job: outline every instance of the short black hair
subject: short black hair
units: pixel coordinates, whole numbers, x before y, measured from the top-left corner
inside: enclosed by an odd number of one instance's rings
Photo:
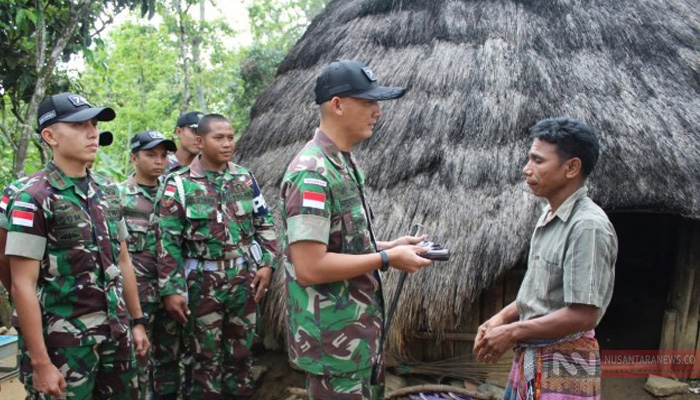
[[[219,122],[225,122],[230,124],[229,119],[220,114],[212,113],[206,115],[202,117],[198,124],[196,131],[198,136],[204,136],[210,132],[212,123]]]
[[[580,159],[582,163],[582,170],[584,177],[588,177],[594,169],[599,157],[599,142],[596,134],[592,128],[586,124],[576,119],[559,117],[539,121],[537,124],[530,128],[531,139],[539,139],[556,146],[558,154],[562,160],[567,160],[575,157]]]

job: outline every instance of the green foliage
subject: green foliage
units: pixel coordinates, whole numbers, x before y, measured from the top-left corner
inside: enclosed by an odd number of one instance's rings
[[[114,121],[100,124],[99,129],[112,131],[116,140],[110,147],[100,148],[95,169],[117,180],[124,180],[131,170],[129,140],[137,132],[148,129],[156,129],[170,136],[181,109],[202,110],[195,98],[195,87],[203,91],[207,111],[220,113],[229,117],[237,134],[244,132],[249,122],[250,109],[257,98],[273,80],[280,63],[313,18],[329,0],[250,0],[248,7],[252,44],[231,48],[238,34],[222,20],[200,20],[196,11],[200,0],[114,0],[96,2],[84,1],[92,7],[79,22],[79,28],[62,55],[64,62],[73,54],[82,54],[87,68],[76,76],[67,74],[59,68],[54,72],[46,93],[72,90],[85,95],[92,103],[113,107],[118,115]],[[4,90],[0,107],[0,129],[12,136],[18,134],[22,125],[21,117],[33,92],[33,83],[36,79],[36,27],[41,18],[51,21],[47,26],[47,34],[53,38],[69,23],[68,6],[81,0],[0,0],[0,54],[8,55],[0,58],[0,94]],[[159,14],[162,22],[156,25],[142,19],[125,23],[113,29],[105,37],[95,36],[118,10],[125,7]],[[13,146],[5,133],[0,138],[0,186],[11,181]],[[26,170],[30,174],[41,167],[40,153],[30,146]],[[189,93],[184,92],[184,79],[186,72],[190,82]],[[192,63],[195,50],[202,56],[200,62]],[[32,115],[28,123],[35,123]]]
[[[114,142],[111,146],[101,149],[95,168],[115,178],[127,175],[130,168],[128,156],[130,149],[129,143],[132,136],[141,131],[149,129],[158,130],[166,134],[172,131],[178,112],[180,93],[172,88],[178,88],[177,52],[166,27],[162,25],[158,27],[128,22],[113,30],[103,44],[93,51],[93,59],[88,64],[86,70],[75,79],[76,90],[83,94],[93,103],[106,105],[115,109],[117,117],[114,121],[100,124],[99,129],[109,129],[114,135]]]
[[[88,54],[95,34],[112,21],[110,16],[127,9],[140,9],[142,15],[155,12],[154,0],[105,0],[101,1],[79,0],[0,0],[0,74],[0,131],[4,142],[12,151],[11,156],[2,159],[0,164],[13,163],[18,152],[23,154],[30,130],[35,123],[35,115],[28,115],[31,108],[36,106],[41,94],[62,92],[69,89],[69,80],[55,68],[57,61],[67,61],[71,55],[78,53]],[[41,164],[43,154],[37,137],[32,138],[26,159],[23,155],[18,156],[16,169],[34,172],[37,163]],[[4,165],[0,170],[0,184],[14,179],[13,172],[7,173]],[[59,40],[64,36],[67,41]]]

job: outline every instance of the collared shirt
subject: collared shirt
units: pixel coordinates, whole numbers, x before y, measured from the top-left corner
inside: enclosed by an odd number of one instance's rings
[[[168,161],[167,172],[170,173],[175,171],[181,167],[181,165],[175,154],[176,153],[172,153],[168,154]]]
[[[341,152],[322,131],[317,130],[313,140],[307,143],[291,162],[285,174],[281,187],[282,213],[285,230],[285,273],[289,354],[290,360],[300,368],[314,374],[342,374],[372,367],[380,355],[379,343],[383,324],[383,299],[380,276],[377,272],[364,274],[347,280],[317,285],[302,286],[297,280],[294,266],[290,258],[289,245],[301,241],[314,241],[326,244],[328,252],[351,254],[366,254],[376,252],[376,244],[372,230],[372,212],[366,200],[364,177],[350,153]]]
[[[158,292],[158,274],[157,269],[155,228],[156,222],[155,205],[157,196],[149,192],[136,182],[135,177],[131,176],[118,187],[123,200],[126,225],[129,235],[127,239],[127,244],[134,268],[138,288],[139,298],[142,303],[151,302],[155,303],[161,301]],[[158,185],[153,189],[158,190]]]
[[[158,207],[157,242],[159,285],[161,296],[186,293],[185,259],[208,260],[230,260],[242,257],[249,258],[248,250],[254,239],[261,246],[263,255],[260,267],[275,267],[276,239],[272,216],[267,207],[262,193],[253,175],[245,168],[230,162],[225,170],[220,173],[205,171],[201,163],[201,156],[197,156],[189,167],[184,167],[168,175]]]
[[[110,336],[115,338],[127,331],[129,325],[123,294],[121,271],[117,264],[121,242],[127,235],[123,215],[123,209],[116,185],[88,171],[88,192],[84,194],[52,161],[43,170],[32,176],[23,188],[10,201],[8,215],[9,221],[6,254],[40,260],[37,292],[42,309],[43,333],[47,346],[71,346],[96,344]]]
[[[614,268],[618,250],[617,236],[612,225],[604,211],[587,196],[587,188],[583,187],[574,193],[548,218],[551,208],[547,207],[538,221],[531,240],[527,271],[515,301],[522,321],[542,316],[572,304],[581,304],[592,305],[600,309],[598,321],[602,318],[611,299],[613,290],[615,272]]]

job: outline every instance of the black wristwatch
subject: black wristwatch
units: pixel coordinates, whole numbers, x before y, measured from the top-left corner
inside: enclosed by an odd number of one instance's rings
[[[131,326],[132,328],[138,325],[143,325],[145,329],[149,320],[149,317],[147,313],[143,313],[142,317],[138,318],[131,319]]]
[[[380,250],[379,253],[380,254],[382,263],[380,269],[383,273],[389,269],[389,257],[385,250]]]

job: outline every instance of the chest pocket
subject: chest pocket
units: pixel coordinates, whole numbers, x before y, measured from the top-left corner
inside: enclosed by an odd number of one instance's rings
[[[104,197],[106,205],[104,209],[108,220],[119,221],[123,216],[123,206],[120,198],[115,188],[107,187],[103,189]]]
[[[231,182],[228,189],[229,189],[225,195],[226,203],[228,208],[233,211],[233,213],[238,220],[246,218],[253,213],[253,190],[247,183],[248,177],[244,177],[247,179],[242,181],[237,179]]]
[[[149,214],[137,210],[127,209],[125,211],[125,215],[127,227],[129,234],[127,241],[128,249],[129,252],[140,252],[144,250],[146,246],[148,232],[149,230]]]
[[[230,182],[225,197],[226,202],[227,214],[234,219],[240,230],[245,233],[251,232],[253,228],[252,222],[253,206],[253,196],[252,183],[249,176],[245,175],[243,180],[237,178]]]
[[[371,241],[367,219],[358,187],[353,181],[344,181],[330,187],[334,198],[334,204],[342,217],[342,224],[343,244],[344,250],[350,253],[360,254],[365,253],[371,250]]]
[[[187,195],[186,200],[186,215],[188,224],[184,232],[185,239],[192,241],[201,241],[205,240],[210,236],[211,226],[216,220],[218,200],[216,196],[202,195]]]
[[[528,269],[531,274],[529,282],[530,291],[535,294],[538,298],[543,298],[556,297],[560,296],[563,285],[563,272],[560,262],[560,255],[555,252],[543,252],[541,251],[530,256],[530,262]]]
[[[55,243],[58,248],[72,248],[92,242],[92,226],[86,212],[77,204],[69,200],[58,199],[53,204],[53,220],[51,226]]]

